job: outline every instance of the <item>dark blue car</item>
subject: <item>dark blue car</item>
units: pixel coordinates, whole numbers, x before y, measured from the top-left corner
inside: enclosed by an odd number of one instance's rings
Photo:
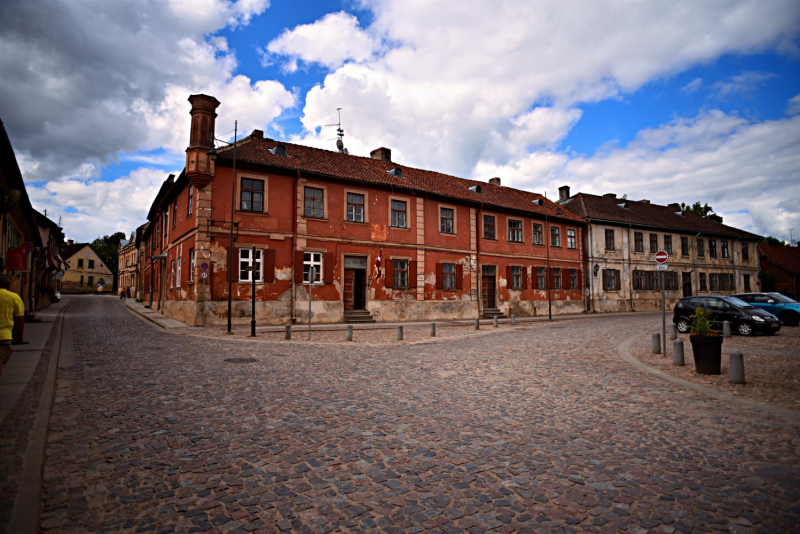
[[[758,308],[766,311],[779,318],[784,325],[791,326],[797,326],[800,322],[800,304],[794,300],[779,293],[744,293],[733,296]]]

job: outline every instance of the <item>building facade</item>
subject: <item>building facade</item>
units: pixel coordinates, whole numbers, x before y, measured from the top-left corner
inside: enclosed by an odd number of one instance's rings
[[[75,243],[69,239],[61,255],[67,262],[69,267],[64,273],[62,280],[62,292],[66,294],[94,293],[112,292],[113,282],[113,275],[110,269],[104,264],[99,255],[89,243]]]
[[[120,241],[118,252],[118,286],[120,290],[130,289],[132,298],[136,296],[140,281],[139,271],[140,267],[139,250],[136,237],[141,231],[143,227],[139,227],[137,230],[131,233],[130,239]]]
[[[583,262],[584,220],[537,194],[501,186],[500,179],[478,182],[393,163],[390,149],[378,148],[368,158],[266,139],[258,129],[234,145],[211,151],[218,100],[204,95],[192,95],[190,143],[184,173],[166,179],[151,208],[142,241],[143,301],[166,314],[192,324],[221,324],[227,321],[228,295],[232,301],[232,319],[249,323],[253,288],[256,300],[256,319],[262,323],[307,322],[310,296],[313,322],[337,322],[358,318],[379,321],[461,319],[512,313],[520,316],[583,312]]]
[[[661,277],[656,268],[655,253],[662,250],[669,254],[664,284],[668,310],[683,296],[709,294],[729,294],[756,290],[759,268],[757,244],[761,237],[681,210],[678,205],[664,206],[653,204],[646,200],[632,201],[610,194],[599,196],[582,193],[570,196],[568,186],[560,188],[560,205],[587,221],[585,267],[590,310],[597,312],[638,311],[661,309]]]
[[[764,244],[760,244],[758,248],[758,255],[762,272],[766,272],[774,274],[777,280],[777,284],[775,291],[779,292],[796,300],[798,299],[800,287],[800,248],[796,247],[780,246],[775,246]]]

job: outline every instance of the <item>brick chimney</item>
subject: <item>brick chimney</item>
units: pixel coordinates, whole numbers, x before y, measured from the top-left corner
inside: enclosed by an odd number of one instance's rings
[[[498,177],[492,177],[494,178],[490,178],[488,183],[499,187],[501,186],[501,179]]]
[[[187,150],[186,167],[188,180],[198,188],[202,188],[210,182],[214,175],[214,165],[207,154],[213,147],[213,139],[215,128],[216,108],[221,104],[216,98],[203,94],[191,95],[188,99],[192,106],[190,113],[191,119],[190,142]]]
[[[391,162],[391,149],[382,147],[374,150],[370,152],[370,157],[373,159],[379,160],[387,162]]]
[[[603,195],[603,197],[608,198],[616,199],[617,197],[618,196],[614,193],[607,193]]]
[[[559,202],[563,202],[569,199],[570,197],[570,186],[566,185],[559,187],[558,192],[559,190]]]

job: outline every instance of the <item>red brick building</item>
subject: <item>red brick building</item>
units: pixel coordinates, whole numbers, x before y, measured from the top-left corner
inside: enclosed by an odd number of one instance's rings
[[[797,300],[800,287],[800,248],[796,247],[775,246],[763,244],[758,244],[758,250],[762,272],[768,272],[777,276],[777,282],[776,291]]]
[[[572,313],[584,311],[582,259],[584,221],[537,194],[501,186],[499,178],[485,183],[409,167],[392,161],[390,149],[378,148],[368,158],[266,139],[258,129],[236,143],[235,178],[233,145],[218,150],[216,162],[210,158],[218,100],[205,95],[192,95],[190,142],[185,169],[177,179],[170,175],[159,192],[148,215],[149,223],[142,237],[144,302],[170,316],[198,325],[202,317],[201,265],[209,265],[204,293],[206,325],[226,322],[232,197],[234,201],[232,316],[238,322],[249,322],[252,285],[250,266],[255,266],[256,318],[259,323],[305,322],[308,318],[309,274],[313,266],[317,273],[312,290],[312,321],[338,322],[363,316],[379,321],[471,318],[501,313],[527,316],[547,314],[549,295],[553,313]]]

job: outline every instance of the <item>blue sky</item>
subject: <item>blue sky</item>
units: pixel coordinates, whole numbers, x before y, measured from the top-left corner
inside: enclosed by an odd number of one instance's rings
[[[567,184],[575,191],[620,193],[661,203],[708,201],[731,225],[788,239],[789,228],[800,228],[800,6],[795,2],[590,2],[326,2],[269,0],[187,2],[180,0],[98,4],[79,0],[51,5],[36,0],[12,2],[7,11],[32,26],[0,29],[0,70],[14,75],[0,78],[0,114],[9,132],[35,205],[62,219],[68,236],[85,240],[118,230],[129,232],[142,223],[157,188],[169,172],[180,172],[188,129],[188,94],[205,91],[221,100],[216,136],[229,137],[236,119],[243,134],[257,127],[279,139],[332,149],[337,108],[341,106],[346,145],[352,154],[365,156],[376,146],[390,146],[397,162],[477,179],[501,176],[504,184],[542,192]]]

